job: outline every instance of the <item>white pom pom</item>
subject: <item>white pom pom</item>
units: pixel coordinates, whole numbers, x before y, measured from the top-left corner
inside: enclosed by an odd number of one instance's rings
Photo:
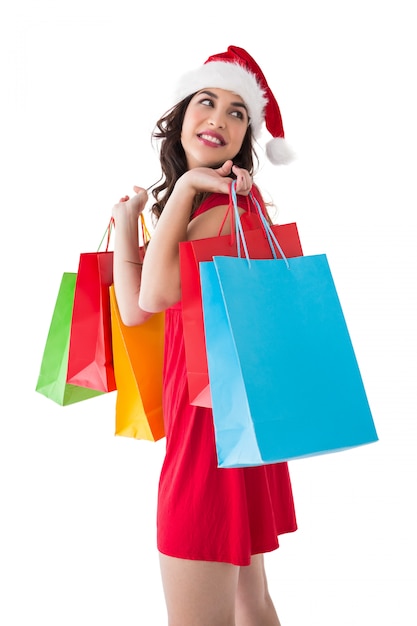
[[[288,144],[284,138],[277,137],[270,140],[266,145],[266,154],[269,160],[275,165],[288,164],[296,158],[295,154]]]

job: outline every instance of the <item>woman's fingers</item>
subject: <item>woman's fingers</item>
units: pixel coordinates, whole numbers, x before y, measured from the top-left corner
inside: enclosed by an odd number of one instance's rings
[[[146,204],[148,196],[147,191],[143,188],[136,186],[134,186],[135,195],[131,197],[127,195],[123,196],[119,201],[113,208],[112,214],[113,218],[117,220],[121,215],[121,210],[125,215],[126,212],[135,214],[138,217],[143,210]]]
[[[144,188],[135,185],[134,184],[133,189],[137,195],[143,193],[147,195],[147,190]]]
[[[233,165],[232,170],[236,177],[236,192],[242,195],[249,195],[253,183],[252,178],[248,171],[242,168],[237,167]]]

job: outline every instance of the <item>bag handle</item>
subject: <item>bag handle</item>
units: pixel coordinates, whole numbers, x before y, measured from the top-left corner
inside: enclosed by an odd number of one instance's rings
[[[111,217],[98,247],[97,251],[99,251],[102,246],[104,240],[107,236],[105,251],[107,253],[109,248],[110,242],[112,229],[115,228],[115,221],[113,217]],[[141,213],[139,217],[143,246],[145,249],[151,238],[150,232],[147,227],[144,215]]]
[[[104,233],[97,249],[97,253],[99,251],[102,246],[103,242],[107,235],[107,237],[106,246],[104,251],[106,251],[107,252],[109,247],[111,234],[112,227],[114,226],[114,219],[115,218],[111,217],[109,222]]]
[[[230,189],[229,187],[229,202],[227,210],[224,216],[222,221],[218,232],[218,236],[221,236],[222,231],[228,217],[230,215],[231,232],[230,233],[230,245],[233,245],[235,241],[235,222],[234,217],[233,202]],[[246,196],[246,213],[251,214],[253,210],[253,206],[256,202],[254,196],[251,194],[250,196]],[[252,204],[250,203],[252,199]]]
[[[236,181],[232,181],[230,190],[230,194],[232,202],[235,226],[235,233],[237,244],[238,257],[241,258],[241,248],[242,246],[250,268],[250,258],[238,208],[236,188]],[[251,191],[249,197],[255,206],[263,227],[274,259],[278,259],[276,251],[277,249],[289,270],[289,263],[267,219],[266,218],[258,201]]]

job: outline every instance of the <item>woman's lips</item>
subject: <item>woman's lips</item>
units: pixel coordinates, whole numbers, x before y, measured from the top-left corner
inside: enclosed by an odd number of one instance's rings
[[[212,133],[211,133],[204,132],[197,135],[200,141],[206,145],[207,145],[211,147],[221,147],[225,145],[226,145],[226,143],[222,137],[220,135]]]

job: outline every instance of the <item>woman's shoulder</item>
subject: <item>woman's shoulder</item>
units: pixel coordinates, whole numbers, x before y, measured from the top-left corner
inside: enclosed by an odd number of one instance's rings
[[[228,206],[230,202],[229,194],[212,193],[207,196],[196,210],[193,215],[193,218],[215,207],[222,206]],[[250,211],[253,210],[253,203],[248,196],[237,195],[237,199],[238,207],[246,211]],[[252,194],[264,209],[264,202],[259,189],[256,185],[253,185],[252,190]]]
[[[198,239],[229,234],[232,222],[227,215],[231,215],[230,208],[230,199],[228,194],[213,193],[203,200],[201,204],[195,212],[188,228],[188,239]],[[262,224],[256,204],[257,201],[262,211],[266,216],[266,208],[261,195],[257,187],[253,186],[251,196],[238,195],[237,200],[242,226],[244,230],[249,230],[262,228]]]

